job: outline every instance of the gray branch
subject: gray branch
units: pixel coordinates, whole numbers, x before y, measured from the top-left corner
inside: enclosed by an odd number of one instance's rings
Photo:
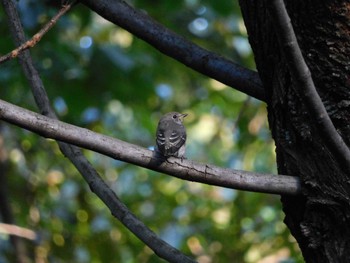
[[[211,165],[197,163],[193,161],[184,159],[172,158],[165,160],[157,156],[154,152],[138,146],[107,136],[99,134],[89,130],[71,125],[60,121],[54,120],[11,104],[7,102],[0,100],[0,118],[18,126],[39,134],[43,136],[95,151],[118,160],[130,163],[156,171],[160,172],[186,180],[235,189],[267,193],[286,195],[297,195],[301,193],[300,181],[298,177],[281,175],[265,174],[222,168]]]
[[[82,0],[81,2],[86,5],[101,16],[115,24],[127,30],[136,36],[145,41],[166,55],[175,59],[187,66],[205,75],[215,79],[244,93],[265,102],[266,96],[261,81],[257,72],[247,69],[215,53],[209,51],[187,40],[183,37],[175,33],[153,19],[145,13],[132,7],[123,1],[119,0],[109,1],[111,0]]]

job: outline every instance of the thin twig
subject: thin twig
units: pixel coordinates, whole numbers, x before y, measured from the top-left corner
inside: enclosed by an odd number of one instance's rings
[[[5,55],[0,57],[0,64],[11,59],[17,58],[19,54],[25,50],[34,47],[50,29],[57,23],[58,19],[66,13],[77,1],[78,0],[75,0],[70,3],[68,3],[62,6],[62,7],[56,15],[37,33],[29,40],[22,44],[18,47],[9,53]]]
[[[276,29],[276,35],[278,38],[281,48],[283,51],[292,76],[296,83],[295,87],[298,93],[304,100],[306,106],[311,116],[313,117],[324,142],[327,147],[331,152],[341,168],[350,173],[350,150],[334,126],[315,87],[310,71],[306,64],[297,41],[292,25],[283,0],[271,0],[267,1],[270,5],[271,15],[275,21],[274,25]]]
[[[27,239],[34,241],[37,240],[37,235],[33,230],[15,225],[12,224],[0,223],[0,233],[4,234],[11,235]]]
[[[123,204],[115,193],[108,186],[93,167],[84,156],[79,148],[73,146],[62,142],[58,142],[60,148],[62,152],[75,166],[89,185],[91,190],[104,202],[114,216],[119,220],[133,233],[156,253],[160,257],[170,262],[196,262],[161,239],[141,221]],[[22,68],[30,84],[36,102],[41,112],[53,120],[58,118],[52,109],[44,87],[37,71],[34,66],[28,50],[25,50],[19,57]],[[11,29],[15,42],[19,45],[25,42],[25,38],[22,26],[14,3],[10,0],[2,0],[5,11],[8,16]]]
[[[171,57],[189,67],[207,76],[215,79],[227,85],[259,100],[266,101],[265,91],[260,80],[258,73],[243,67],[213,52],[207,50],[189,41],[183,37],[175,33],[153,19],[144,12],[136,9],[132,7],[122,0],[116,0],[112,1],[108,0],[82,0],[81,2],[106,19],[119,26],[127,30],[136,36],[145,41],[166,55]]]
[[[1,220],[3,224],[0,223],[0,234],[5,233],[10,235],[10,241],[13,247],[13,254],[16,262],[21,262],[25,263],[30,261],[25,244],[19,235],[15,235],[13,231],[7,231],[6,227],[6,226],[11,225],[12,226],[16,225],[16,222],[13,211],[13,207],[11,204],[11,198],[8,181],[10,175],[8,172],[8,167],[9,161],[7,155],[5,152],[3,140],[0,135],[0,203],[0,210]],[[0,134],[2,126],[0,123]],[[3,225],[6,225],[4,228]]]
[[[92,150],[110,157],[173,176],[186,180],[199,182],[228,188],[267,193],[286,195],[299,195],[301,190],[298,177],[282,175],[265,174],[222,168],[212,165],[196,163],[190,160],[174,158],[170,158],[165,161],[156,156],[154,152],[138,146],[107,136],[96,133],[92,131],[49,118],[0,100],[0,119],[39,134],[44,137],[61,141]]]

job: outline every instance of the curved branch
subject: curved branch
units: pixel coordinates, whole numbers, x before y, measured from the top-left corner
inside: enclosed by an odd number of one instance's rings
[[[58,142],[60,148],[62,152],[75,166],[89,185],[91,190],[103,201],[110,210],[113,215],[141,240],[148,246],[160,257],[170,262],[196,262],[185,255],[161,239],[141,221],[120,201],[118,197],[105,183],[93,167],[84,156],[79,148],[62,142]],[[30,83],[35,100],[41,112],[53,119],[57,119],[55,112],[52,109],[44,87],[37,71],[33,65],[29,50],[25,50],[19,57],[21,65],[26,76]],[[14,39],[18,46],[25,42],[25,38],[22,26],[15,6],[12,0],[2,0],[6,12],[9,18],[9,23]]]
[[[283,50],[292,76],[296,83],[295,87],[297,90],[299,95],[303,98],[311,116],[315,119],[316,124],[328,149],[332,152],[340,167],[342,167],[345,171],[350,172],[350,150],[336,129],[331,120],[315,87],[310,71],[305,61],[300,49],[288,14],[283,0],[273,0],[267,1],[270,6],[271,15],[275,21],[276,35]]]
[[[81,2],[106,19],[123,28],[150,44],[163,53],[175,59],[189,67],[205,75],[215,79],[244,93],[265,102],[265,92],[257,72],[245,68],[219,55],[204,49],[178,35],[154,20],[143,12],[135,9],[130,6],[122,0],[116,0],[112,1],[108,0],[82,0]]]
[[[166,161],[156,156],[154,152],[138,146],[107,136],[99,134],[89,130],[71,125],[60,121],[54,120],[11,104],[7,102],[0,100],[0,118],[6,121],[39,134],[45,137],[61,141],[92,150],[119,160],[164,173],[186,180],[193,181],[230,188],[259,192],[287,195],[297,195],[301,193],[299,178],[291,176],[278,176],[270,174],[263,174],[222,168],[211,165],[197,163],[190,160],[183,160],[176,158],[170,158]]]

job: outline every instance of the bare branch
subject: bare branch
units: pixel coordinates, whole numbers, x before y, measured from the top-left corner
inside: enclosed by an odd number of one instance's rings
[[[93,167],[84,156],[79,148],[73,146],[65,143],[58,142],[58,143],[63,154],[66,155],[75,166],[89,185],[91,190],[104,202],[114,216],[120,221],[133,233],[156,253],[160,257],[170,262],[194,262],[193,260],[180,252],[161,239],[141,221],[121,202],[117,196],[105,183]],[[32,91],[36,102],[41,112],[46,115],[54,119],[57,119],[55,112],[51,108],[45,89],[37,71],[33,65],[29,50],[25,50],[19,57],[21,65],[27,78],[30,82]],[[9,22],[15,42],[19,45],[25,42],[25,37],[15,5],[11,0],[2,0],[6,12],[9,18]]]
[[[195,262],[194,260],[188,257],[161,239],[139,219],[132,213],[104,181],[92,166],[86,159],[79,148],[63,143],[59,143],[61,149],[64,154],[69,154],[67,156],[82,175],[89,185],[91,190],[102,200],[109,209],[114,217],[115,217],[136,236],[148,246],[161,258],[174,263],[180,262],[191,263]],[[58,120],[50,120],[55,122]]]
[[[0,57],[0,64],[8,60],[16,58],[19,54],[25,50],[33,47],[42,39],[43,35],[47,33],[56,23],[60,17],[64,15],[77,1],[75,0],[70,3],[63,5],[61,9],[59,11],[44,27],[29,40],[24,43],[9,53],[5,55]]]
[[[110,1],[108,0],[82,0],[81,2],[106,19],[127,30],[148,43],[166,55],[171,57],[191,68],[205,75],[215,79],[244,93],[263,101],[266,99],[264,90],[260,79],[257,73],[241,66],[219,55],[204,49],[178,35],[154,20],[143,12],[133,8],[123,1],[119,0]]]
[[[9,174],[8,171],[8,166],[9,162],[8,157],[4,148],[4,141],[1,135],[2,131],[2,126],[0,123],[0,205],[0,212],[1,220],[3,224],[0,223],[0,234],[5,233],[10,235],[10,241],[13,247],[13,254],[16,259],[16,262],[29,262],[29,258],[27,249],[23,241],[18,234],[18,232],[12,231],[7,231],[10,230],[5,228],[8,226],[15,226],[16,222],[13,211],[13,207],[11,204],[11,190],[8,183]],[[24,233],[20,231],[20,233]]]
[[[290,19],[285,6],[283,0],[272,0],[267,2],[270,3],[271,15],[275,21],[276,35],[283,50],[292,76],[296,83],[295,88],[297,89],[298,93],[304,100],[310,114],[314,118],[325,143],[328,148],[333,154],[339,164],[345,171],[350,172],[350,150],[337,131],[330,118],[317,91],[310,73],[309,69],[306,64],[298,44]]]
[[[17,226],[17,225],[10,224],[0,223],[0,233],[11,235],[35,241],[38,238],[36,233],[32,230],[27,228]]]
[[[46,117],[11,104],[7,102],[0,100],[0,118],[6,121],[39,134],[45,137],[50,138],[68,143],[98,152],[107,156],[153,170],[168,174],[186,180],[193,181],[230,188],[259,192],[287,195],[298,195],[301,191],[298,177],[256,173],[222,168],[211,165],[197,163],[193,161],[184,159],[172,158],[165,160],[156,156],[154,152],[138,146],[107,136],[96,133],[92,131],[55,120]]]

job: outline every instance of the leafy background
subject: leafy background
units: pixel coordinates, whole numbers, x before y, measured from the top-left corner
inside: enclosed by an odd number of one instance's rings
[[[188,113],[185,124],[188,132],[187,158],[224,167],[262,172],[276,173],[274,146],[267,124],[266,105],[216,81],[202,75],[167,57],[126,31],[110,23],[80,4],[72,9],[31,51],[33,57],[53,105],[61,120],[152,149],[157,122],[162,114],[173,110]],[[152,229],[168,242],[201,262],[302,262],[299,249],[283,222],[283,214],[278,196],[237,191],[184,181],[111,159],[86,150],[85,155],[130,209]],[[6,193],[18,225],[38,232],[38,240],[26,242],[28,252],[33,262],[163,262],[152,251],[123,227],[91,191],[76,170],[60,152],[55,142],[5,123],[0,123],[0,137],[2,156],[1,176],[6,179]],[[234,1],[169,0],[165,1],[134,0],[132,4],[146,12],[163,24],[201,46],[227,57],[251,69],[256,69],[238,4]],[[0,65],[0,99],[37,111],[28,85],[16,60]],[[20,0],[18,6],[24,28],[28,37],[34,35],[60,8],[51,1]],[[3,9],[0,9],[0,53],[4,54],[14,48]],[[12,262],[14,255],[7,234],[0,234],[0,262]]]

